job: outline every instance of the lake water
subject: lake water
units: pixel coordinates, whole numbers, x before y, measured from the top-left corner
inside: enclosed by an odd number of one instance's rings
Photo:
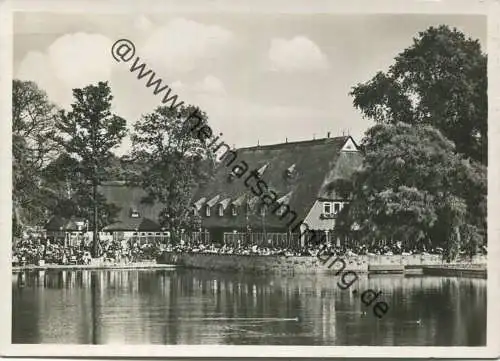
[[[187,344],[276,345],[326,345],[421,346],[484,346],[486,342],[486,314],[487,280],[480,279],[412,276],[360,276],[360,280],[348,290],[339,289],[334,275],[298,276],[262,276],[192,270],[179,269],[175,270],[127,270],[29,271],[12,274],[13,308],[12,343],[106,344]],[[371,308],[362,304],[359,294],[368,289],[383,291],[379,298],[389,304],[389,311],[382,319],[376,318]]]

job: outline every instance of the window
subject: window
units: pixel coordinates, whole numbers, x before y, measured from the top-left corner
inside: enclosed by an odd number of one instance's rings
[[[220,217],[221,215],[221,218],[224,214],[224,208],[222,204],[221,203],[218,207],[218,212]]]
[[[323,213],[326,214],[331,214],[332,212],[332,206],[331,202],[324,202],[323,207]]]
[[[160,232],[156,232],[156,236],[160,236],[162,234]]]
[[[340,211],[341,207],[341,203],[339,202],[334,202],[334,214],[336,214]]]
[[[233,205],[231,209],[232,213],[232,216],[236,216],[237,214],[237,207]]]
[[[207,205],[206,208],[206,212],[205,213],[207,217],[210,217],[210,206]]]
[[[140,216],[139,212],[135,209],[131,209],[130,212],[130,217],[133,218],[139,218]]]

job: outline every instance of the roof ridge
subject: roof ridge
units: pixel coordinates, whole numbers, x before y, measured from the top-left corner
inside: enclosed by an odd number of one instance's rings
[[[318,144],[333,143],[340,140],[347,140],[351,136],[336,136],[338,137],[333,137],[316,139],[299,141],[279,143],[275,143],[266,145],[261,145],[246,147],[237,148],[236,150],[245,150],[268,149],[277,148],[281,147],[299,145],[309,145]]]

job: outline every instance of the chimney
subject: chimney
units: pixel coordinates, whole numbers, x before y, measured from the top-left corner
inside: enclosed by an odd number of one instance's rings
[[[328,132],[327,134],[327,138],[330,138],[330,134],[332,133]]]
[[[288,143],[288,138],[286,138],[285,142]]]
[[[313,140],[315,140],[315,134],[313,132]]]

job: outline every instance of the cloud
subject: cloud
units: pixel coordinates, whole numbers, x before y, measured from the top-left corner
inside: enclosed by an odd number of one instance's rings
[[[96,34],[76,33],[62,36],[58,38],[49,46],[45,52],[30,52],[24,57],[19,66],[16,77],[22,80],[29,80],[34,81],[47,92],[51,100],[62,106],[68,106],[72,99],[72,89],[83,87],[95,82],[110,80],[113,62],[110,54],[111,40],[104,36]]]
[[[48,49],[48,55],[57,77],[66,84],[71,87],[82,87],[94,82],[108,80],[110,79],[112,65],[113,61],[110,55],[110,51],[112,43],[111,40],[104,36],[95,34],[77,33],[62,36],[55,41]]]
[[[298,36],[290,40],[276,38],[272,40],[268,54],[268,58],[270,62],[271,69],[277,71],[283,71],[287,72],[300,71],[323,70],[328,68],[328,62],[326,57],[321,51],[319,47],[313,42],[307,38],[302,36]]]
[[[194,87],[196,91],[208,94],[219,95],[225,95],[226,93],[224,85],[221,80],[214,76],[208,75],[202,81],[195,84]]]
[[[231,32],[221,27],[214,25],[207,25],[181,18],[178,18],[171,21],[165,26],[156,29],[146,41],[140,52],[144,58],[173,72],[187,72],[193,70],[202,61],[211,60],[215,59],[231,40],[233,36]]]
[[[139,31],[145,33],[151,30],[153,26],[153,23],[144,15],[139,16],[134,22],[134,28]]]

